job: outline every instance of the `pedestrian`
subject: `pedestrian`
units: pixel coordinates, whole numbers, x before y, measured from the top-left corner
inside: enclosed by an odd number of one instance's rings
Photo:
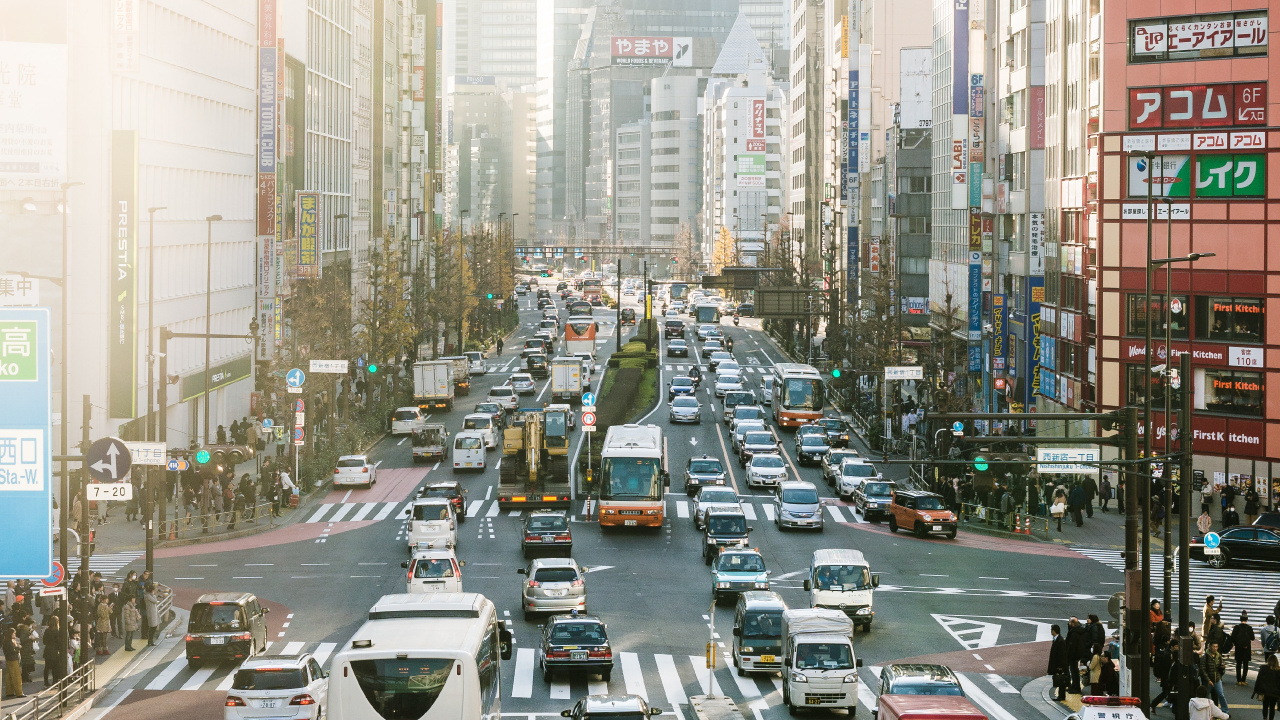
[[[282,489],[282,505],[286,503],[292,503],[291,497],[299,494],[298,487],[291,479],[287,470],[282,470],[280,474],[280,482]]]
[[[1268,615],[1266,619],[1266,624],[1260,631],[1260,642],[1264,656],[1264,659],[1269,656],[1277,654],[1280,650],[1280,629],[1276,625],[1276,615]]]
[[[147,646],[156,646],[155,641],[159,626],[160,618],[158,593],[154,582],[148,582],[145,587],[143,597],[146,611],[141,614],[145,622],[143,637],[147,642]]]
[[[1149,609],[1151,626],[1155,627],[1160,623],[1164,621],[1164,615],[1160,601],[1157,599],[1152,599],[1150,605],[1150,611]]]
[[[21,679],[24,684],[32,681],[31,676],[35,668],[35,659],[38,646],[38,635],[31,617],[29,613],[24,613],[22,621],[17,624],[16,628],[21,648]]]
[[[1260,502],[1260,498],[1256,488],[1250,485],[1244,494],[1245,502],[1245,506],[1246,524],[1253,525],[1259,513]]]
[[[1220,491],[1221,505],[1221,509],[1225,512],[1228,507],[1233,507],[1238,492],[1236,487],[1229,483],[1225,483]]]
[[[10,698],[18,698],[25,697],[22,680],[21,659],[21,644],[17,637],[16,628],[9,627],[4,630],[3,637],[1,641],[4,663],[5,694]]]
[[[1076,482],[1069,493],[1067,505],[1074,523],[1077,527],[1082,527],[1084,523],[1082,514],[1086,502],[1085,493],[1081,485]]]
[[[1164,520],[1166,515],[1165,506],[1158,495],[1153,494],[1151,498],[1151,509],[1150,516],[1151,534],[1158,538],[1162,536]]]
[[[1222,607],[1222,601],[1218,599],[1216,609],[1214,606],[1215,596],[1211,595],[1207,595],[1202,610],[1202,633],[1207,640],[1212,617],[1221,611]]]
[[[48,624],[41,639],[45,669],[45,686],[49,687],[61,681],[67,674],[67,646],[60,628],[60,617],[56,614],[51,614],[48,618]]]
[[[1236,681],[1238,686],[1247,686],[1248,667],[1252,657],[1252,647],[1255,637],[1254,629],[1248,622],[1248,612],[1242,612],[1238,623],[1234,626],[1230,636],[1230,641],[1234,651],[1234,655],[1236,674]]]
[[[1100,510],[1105,513],[1109,512],[1108,505],[1112,497],[1113,491],[1111,480],[1109,475],[1104,475],[1099,490]]]
[[[1091,655],[1087,667],[1089,688],[1092,695],[1106,695],[1105,687],[1100,681],[1102,670],[1103,659],[1102,654],[1103,652],[1101,644],[1095,643],[1091,649]]]
[[[1234,504],[1228,506],[1223,510],[1222,517],[1222,525],[1224,530],[1233,527],[1238,526],[1240,522],[1239,514]]]
[[[1218,718],[1225,720],[1229,720],[1229,715],[1215,706],[1208,698],[1211,689],[1202,685],[1198,689],[1195,697],[1191,698],[1189,702],[1189,720],[1211,720]]]
[[[1098,495],[1099,489],[1096,481],[1092,475],[1087,475],[1082,485],[1085,501],[1084,508],[1088,518],[1093,518],[1093,506],[1094,498]]]
[[[112,630],[112,610],[106,595],[100,595],[95,609],[94,622],[96,655],[101,656],[109,655],[107,640]]]
[[[1115,483],[1115,490],[1114,494],[1117,502],[1117,512],[1122,515],[1126,513],[1126,479],[1124,473],[1120,473],[1117,477]]]
[[[227,433],[226,428],[222,425],[218,425],[216,432],[216,443],[220,445],[226,444],[227,438]]]
[[[1212,693],[1213,700],[1224,713],[1230,713],[1222,685],[1222,678],[1225,673],[1225,665],[1217,643],[1206,637],[1206,650],[1200,660],[1200,670],[1205,679],[1205,684]]]
[[[1110,651],[1103,650],[1099,682],[1102,688],[1102,695],[1108,695],[1115,696],[1119,695],[1119,674]]]
[[[214,488],[214,481],[210,478],[205,478],[201,489],[199,510],[202,523],[202,533],[208,533],[209,525],[214,509],[214,504],[217,498],[217,494]]]
[[[271,512],[273,517],[279,517],[282,515],[281,510],[281,487],[278,480],[273,480],[267,489],[267,496],[271,504]]]
[[[1060,485],[1055,488],[1051,497],[1050,512],[1057,521],[1057,531],[1062,532],[1062,521],[1067,509],[1067,495],[1064,487]]]
[[[134,634],[138,632],[141,626],[141,615],[136,605],[135,598],[131,597],[126,601],[122,614],[122,618],[124,630],[125,650],[131,652],[135,650],[132,644]]]
[[[245,511],[245,495],[237,490],[234,493],[234,498],[229,521],[228,530],[233,532],[238,519],[244,515]]]
[[[1205,641],[1215,643],[1219,647],[1220,651],[1229,649],[1231,643],[1230,638],[1225,629],[1220,613],[1215,613],[1210,620],[1208,631],[1205,636]]]
[[[1098,615],[1094,614],[1088,614],[1085,626],[1089,643],[1091,647],[1096,646],[1100,648],[1105,643],[1106,637],[1105,627],[1101,623]]]
[[[1062,636],[1060,626],[1054,623],[1051,627],[1051,635],[1052,639],[1048,662],[1047,673],[1051,676],[1055,694],[1055,700],[1059,702],[1065,701],[1067,690],[1070,680],[1068,674],[1070,670],[1067,658],[1068,653],[1065,640]]]
[[[1262,720],[1274,720],[1277,703],[1280,698],[1280,660],[1273,654],[1269,654],[1264,664],[1260,667],[1256,676],[1252,696],[1262,700]]]
[[[1069,619],[1066,640],[1070,681],[1069,693],[1081,694],[1081,674],[1079,668],[1080,663],[1088,663],[1091,656],[1091,645],[1089,641],[1089,634],[1076,616]]]

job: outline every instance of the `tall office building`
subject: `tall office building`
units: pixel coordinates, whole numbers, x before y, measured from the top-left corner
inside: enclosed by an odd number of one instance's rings
[[[823,201],[835,201],[840,180],[836,140],[840,137],[836,75],[840,67],[841,19],[846,5],[832,0],[796,0],[791,17],[792,39],[789,63],[790,95],[789,205],[792,240],[798,244],[797,254],[810,269],[818,269],[823,224],[833,222],[832,207]]]
[[[567,182],[566,149],[569,114],[566,106],[569,94],[569,69],[593,0],[554,0],[538,4],[538,46],[544,50],[537,55],[537,171],[536,234],[539,239],[546,240],[566,237],[570,225],[566,222]]]
[[[444,68],[446,77],[463,76],[491,76],[497,79],[500,89],[532,88],[536,84],[538,0],[444,0]]]
[[[791,29],[789,0],[739,0],[739,12],[750,27],[764,52],[768,72],[776,78],[785,78],[789,73],[789,57]]]

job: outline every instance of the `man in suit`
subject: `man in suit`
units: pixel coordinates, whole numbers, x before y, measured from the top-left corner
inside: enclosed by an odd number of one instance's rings
[[[1051,628],[1052,639],[1047,671],[1050,676],[1054,677],[1055,699],[1060,702],[1066,700],[1067,683],[1061,683],[1062,677],[1069,672],[1068,657],[1066,642],[1062,636],[1060,627],[1055,623]]]

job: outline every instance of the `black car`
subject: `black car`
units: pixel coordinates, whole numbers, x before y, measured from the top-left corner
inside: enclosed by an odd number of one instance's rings
[[[737,307],[737,314],[742,317],[754,317],[754,303],[743,303]]]
[[[1215,568],[1224,568],[1231,564],[1280,562],[1280,530],[1256,525],[1231,527],[1219,534],[1220,542],[1216,553],[1205,546],[1203,536],[1192,537],[1190,548],[1190,558],[1208,563]]]
[[[447,498],[453,503],[455,514],[459,522],[465,521],[466,517],[465,506],[465,496],[467,491],[461,488],[459,483],[455,481],[448,481],[428,484],[419,489],[418,498],[442,497]]]
[[[842,419],[838,418],[824,418],[817,421],[817,424],[825,428],[827,436],[827,442],[830,447],[837,447],[844,448],[848,446],[852,430],[848,423]]]
[[[724,350],[720,342],[716,340],[709,340],[704,343],[700,352],[702,358],[709,359],[713,353]]]
[[[620,312],[620,323],[624,325],[629,324],[634,325],[636,322],[636,311],[632,308],[623,308]]]
[[[537,302],[537,309],[541,310],[548,307],[553,307],[554,303],[548,298],[539,298]]]
[[[888,664],[881,670],[879,695],[966,696],[956,675],[951,669],[943,665],[915,663],[907,664]]]
[[[676,319],[667,319],[664,324],[664,335],[666,339],[677,338],[683,338],[685,334],[685,325],[683,321]]]
[[[682,339],[673,339],[668,342],[667,347],[667,353],[668,357],[676,357],[676,356],[688,358],[688,347],[686,342]]]
[[[550,555],[560,554],[564,557],[570,557],[573,543],[571,529],[566,516],[563,512],[535,511],[527,514],[524,519],[522,534],[522,553],[525,558],[543,554]]]
[[[255,595],[245,592],[219,592],[200,596],[191,608],[185,642],[186,658],[189,666],[194,668],[204,661],[241,660],[266,651],[268,643],[265,616],[270,610],[261,606]]]
[[[706,455],[699,457],[692,457],[687,461],[685,475],[685,488],[687,495],[692,496],[696,494],[700,488],[710,485],[725,486],[727,476],[726,469],[721,459]]]
[[[1255,519],[1252,525],[1256,527],[1263,527],[1280,529],[1280,512],[1264,512]]]
[[[704,538],[703,549],[704,563],[709,566],[723,547],[743,545],[749,542],[748,534],[753,528],[747,525],[747,519],[741,510],[713,508],[706,515],[703,526]]]
[[[610,678],[613,667],[613,654],[607,635],[607,625],[594,616],[576,614],[553,615],[543,624],[539,659],[544,680],[549,684],[555,671],[578,672],[599,674],[606,683]]]

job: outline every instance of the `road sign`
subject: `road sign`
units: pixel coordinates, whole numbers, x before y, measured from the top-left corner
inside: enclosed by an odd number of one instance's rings
[[[57,596],[65,596],[66,592],[66,587],[45,587],[40,589],[39,594],[44,597]]]
[[[1108,613],[1115,619],[1120,619],[1120,612],[1124,606],[1124,592],[1116,592],[1108,599]]]
[[[186,471],[189,467],[189,463],[184,459],[179,458],[169,459],[166,468],[171,471]]]
[[[1100,449],[1087,448],[1037,448],[1038,471],[1042,474],[1098,474],[1099,468],[1097,464],[1100,460]]]
[[[295,427],[301,427],[305,426],[305,412],[296,412],[295,415]]]
[[[125,445],[128,449],[134,465],[163,466],[167,465],[167,443],[158,442],[124,441]]]
[[[964,425],[962,421],[955,421],[952,426],[952,432],[959,435],[962,435],[964,431]]]
[[[305,412],[305,400],[299,399],[294,401],[293,406],[294,412]]]
[[[0,552],[0,580],[40,577],[48,573],[53,556],[50,528],[53,524],[51,468],[51,360],[49,308],[0,307],[0,409],[0,447],[5,448],[0,473],[0,548],[21,547],[23,552]]]
[[[1204,546],[1209,549],[1215,549],[1219,548],[1221,541],[1221,536],[1215,532],[1210,532],[1204,535],[1203,542]]]
[[[314,373],[348,374],[348,360],[310,360],[309,371]]]
[[[302,394],[302,387],[287,387],[286,389],[288,393],[293,394]]]
[[[596,431],[595,425],[583,425],[581,429],[584,432],[591,433]]]
[[[295,444],[301,444],[305,439],[305,429],[302,427],[295,427],[293,431],[293,439]]]
[[[582,405],[585,406],[591,407],[596,405],[596,396],[594,392],[585,392],[582,396]]]
[[[277,442],[281,442],[285,439],[286,429],[282,426],[277,426],[272,428]]]
[[[86,459],[86,464],[92,478],[101,482],[117,482],[125,477],[131,468],[132,462],[130,451],[123,441],[112,437],[98,439],[90,446]]]
[[[592,411],[583,411],[581,418],[582,424],[585,426],[594,426],[596,419],[596,414]]]
[[[261,427],[265,430],[269,430],[273,426],[274,422],[271,418],[264,418],[261,423]]]
[[[87,499],[91,501],[126,501],[133,498],[133,485],[129,482],[116,482],[114,483],[91,483],[86,485]]]
[[[289,387],[296,388],[300,388],[305,381],[305,374],[301,369],[293,368],[286,375],[286,381]]]
[[[53,559],[50,566],[50,575],[42,580],[43,584],[48,587],[53,587],[62,583],[65,578],[65,569],[59,561]]]
[[[887,366],[885,369],[885,380],[923,380],[923,370],[922,366]]]

